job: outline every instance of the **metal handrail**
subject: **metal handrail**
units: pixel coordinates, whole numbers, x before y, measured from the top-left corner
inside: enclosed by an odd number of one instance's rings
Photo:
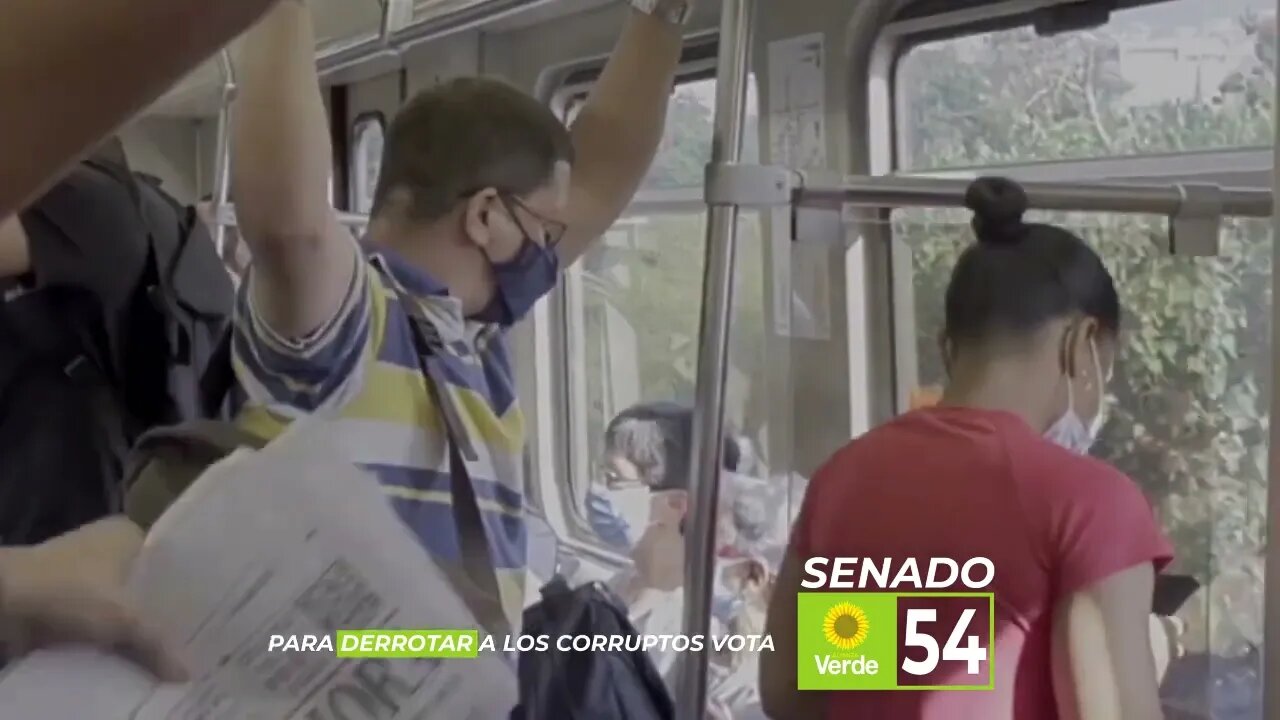
[[[232,105],[236,90],[236,82],[234,66],[228,49],[223,49],[218,58],[223,81],[222,94],[217,123],[217,147],[215,161],[213,203],[215,214],[229,203],[230,189],[230,165],[231,119]],[[214,229],[214,242],[217,251],[221,257],[225,252],[226,226],[220,222],[216,222]]]
[[[363,33],[354,37],[335,40],[317,51],[316,61],[318,73],[321,77],[369,62],[379,57],[399,58],[399,50],[394,47],[391,41],[393,36],[411,23],[414,6],[413,0],[379,0],[382,8],[377,31]]]
[[[963,207],[965,193],[972,181],[964,179],[910,176],[848,176],[835,185],[804,185],[796,190],[796,202],[801,205],[849,205],[880,208],[914,207],[955,208]],[[1032,182],[1021,184],[1027,195],[1029,208],[1041,210],[1141,214],[1175,216],[1187,208],[1187,186],[1174,185],[1142,185],[1126,183],[1066,183]],[[1254,218],[1271,217],[1273,200],[1271,191],[1242,188],[1221,188],[1218,194],[1221,204],[1221,215]]]
[[[722,461],[723,412],[727,368],[739,205],[709,205],[691,455],[693,500],[686,532],[685,598],[683,630],[686,635],[709,636],[715,563],[716,522]],[[756,8],[755,0],[723,0],[711,160],[711,164],[740,163],[744,131],[750,52]],[[708,684],[708,646],[703,642],[682,655],[677,690],[677,719],[702,720]]]
[[[365,34],[343,41],[336,42],[317,52],[317,69],[322,77],[385,57],[397,58],[405,51],[419,44],[448,35],[468,30],[498,19],[546,5],[556,0],[489,0],[463,7],[432,14],[416,21],[412,18],[415,10],[413,0],[384,0],[379,32]]]
[[[220,255],[224,249],[226,228],[236,225],[234,210],[230,203],[231,115],[236,86],[234,65],[229,50],[224,49],[219,56],[219,63],[224,79],[223,95],[218,120],[214,203],[215,231],[215,244]],[[321,75],[364,62],[380,53],[399,53],[390,49],[393,36],[410,25],[414,8],[413,0],[381,0],[382,12],[378,32],[351,42],[342,43],[319,53],[317,63]],[[367,216],[351,213],[339,213],[340,222],[351,227],[366,227],[368,222]]]

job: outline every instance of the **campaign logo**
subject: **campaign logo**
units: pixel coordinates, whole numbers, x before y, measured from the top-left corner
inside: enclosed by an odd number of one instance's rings
[[[807,566],[813,579],[806,587],[827,589],[857,585],[857,592],[801,592],[797,598],[797,689],[833,691],[864,690],[989,690],[993,688],[994,593],[987,592],[954,592],[940,587],[943,576],[913,572],[894,575],[888,561],[875,567],[866,559],[868,582],[842,581],[842,576],[857,576],[842,569],[829,580],[819,563]],[[995,572],[965,576],[953,562],[966,589],[986,588]],[[876,583],[878,576],[894,579]],[[906,582],[915,576],[920,582]]]
[[[868,639],[869,623],[866,613],[861,607],[845,602],[841,602],[832,606],[823,619],[823,633],[828,643],[842,651],[852,651]]]

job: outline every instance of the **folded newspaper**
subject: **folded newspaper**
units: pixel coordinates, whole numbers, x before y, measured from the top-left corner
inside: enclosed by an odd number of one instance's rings
[[[267,650],[271,635],[326,635],[345,628],[474,628],[478,625],[440,571],[391,509],[375,479],[344,460],[324,423],[301,423],[262,451],[241,451],[210,468],[153,527],[136,562],[130,584],[148,620],[176,644],[196,680],[186,685],[162,685],[125,661],[84,649],[42,650],[7,669],[0,678],[0,720],[492,720],[505,719],[516,702],[516,680],[510,667],[496,654],[483,652],[475,659],[346,659],[329,651],[287,652]]]

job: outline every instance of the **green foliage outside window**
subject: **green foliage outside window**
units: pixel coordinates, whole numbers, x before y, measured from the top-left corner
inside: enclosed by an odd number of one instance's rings
[[[1218,258],[1172,257],[1167,250],[1167,219],[1138,216],[1037,214],[1039,218],[1068,225],[1099,251],[1117,283],[1125,313],[1123,350],[1110,388],[1113,410],[1095,452],[1132,476],[1153,500],[1179,555],[1177,569],[1215,583],[1207,618],[1197,610],[1189,632],[1219,650],[1239,650],[1245,640],[1256,635],[1262,589],[1260,570],[1264,535],[1271,322],[1271,225],[1269,220],[1231,220],[1224,225]],[[899,76],[898,87],[909,94],[909,155],[918,167],[978,167],[1041,160],[1104,157],[1272,145],[1274,33],[1259,33],[1256,18],[1239,21],[1254,44],[1254,60],[1201,100],[1170,100],[1137,106],[1125,101],[1129,88],[1114,69],[1121,43],[1104,29],[1040,40],[1029,30],[1001,32],[917,48]],[[895,215],[895,234],[912,248],[921,384],[943,382],[937,343],[944,289],[957,256],[972,239],[964,212],[914,211]]]

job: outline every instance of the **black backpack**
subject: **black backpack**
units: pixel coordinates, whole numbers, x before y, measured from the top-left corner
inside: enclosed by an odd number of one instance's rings
[[[671,720],[675,717],[674,702],[647,652],[643,649],[594,652],[557,649],[556,640],[563,636],[601,635],[634,638],[638,636],[621,601],[601,585],[593,582],[572,590],[563,578],[556,577],[541,590],[542,600],[524,611],[523,634],[550,637],[548,650],[522,653],[519,662],[520,705],[511,714],[510,720]]]
[[[114,161],[86,161],[22,214],[36,273],[35,285],[15,292],[0,307],[0,529],[0,543],[34,544],[122,508],[121,483],[126,454],[137,437],[154,426],[219,415],[232,382],[228,328],[234,300],[233,286],[204,225],[193,208],[180,204],[150,179]],[[41,277],[40,255],[57,250],[67,278]]]

